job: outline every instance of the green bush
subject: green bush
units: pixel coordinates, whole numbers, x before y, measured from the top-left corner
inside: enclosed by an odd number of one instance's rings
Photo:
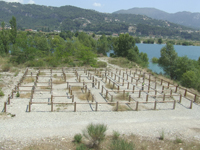
[[[0,89],[0,96],[4,96],[4,92]]]
[[[20,95],[19,90],[16,95],[16,97],[20,97]]]
[[[154,57],[151,59],[152,63],[158,63],[158,58]]]
[[[83,130],[83,134],[85,138],[89,140],[91,144],[91,147],[96,147],[98,148],[100,144],[105,138],[105,133],[107,129],[107,126],[103,124],[91,124],[93,123],[89,124],[85,130]]]
[[[88,148],[83,144],[81,144],[77,146],[76,149],[77,150],[87,150]]]
[[[80,134],[76,134],[74,137],[74,141],[77,143],[81,143],[82,137],[82,135]]]
[[[2,70],[3,72],[7,72],[11,69],[12,65],[10,64],[6,64],[2,66]]]
[[[97,63],[97,67],[100,68],[106,68],[107,67],[107,63],[102,61],[98,61]]]
[[[110,146],[110,150],[134,150],[135,149],[135,145],[132,143],[130,143],[124,139],[120,139],[120,138],[116,140],[113,140]]]
[[[113,140],[115,140],[119,139],[120,133],[116,131],[113,131],[113,135],[112,136]]]

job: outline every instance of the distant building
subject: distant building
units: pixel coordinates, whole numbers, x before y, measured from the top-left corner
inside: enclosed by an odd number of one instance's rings
[[[112,36],[118,36],[118,34],[117,33],[113,33]]]
[[[25,31],[30,31],[30,32],[34,30],[30,29],[25,29]]]

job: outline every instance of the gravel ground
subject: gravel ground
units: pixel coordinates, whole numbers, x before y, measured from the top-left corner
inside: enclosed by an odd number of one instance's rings
[[[194,140],[192,139],[200,140],[200,106],[196,104],[193,104],[193,109],[188,109],[190,102],[184,98],[182,100],[182,104],[177,103],[175,111],[172,109],[173,105],[172,103],[166,104],[158,104],[157,110],[152,110],[154,106],[142,104],[139,107],[141,111],[135,111],[117,112],[111,111],[113,107],[109,105],[98,105],[98,112],[94,111],[96,105],[77,105],[77,112],[73,112],[73,105],[61,106],[54,106],[54,112],[50,112],[52,106],[48,105],[32,105],[32,112],[27,112],[30,98],[13,98],[7,109],[9,113],[17,115],[13,117],[1,115],[0,119],[0,143],[6,142],[10,146],[12,142],[19,144],[19,140],[24,147],[35,140],[38,140],[50,137],[67,138],[71,138],[77,133],[81,133],[84,128],[90,123],[105,123],[108,127],[107,134],[112,134],[113,130],[119,131],[122,134],[133,134],[150,138],[158,138],[163,130],[166,138],[173,139],[178,136],[188,140]],[[6,95],[8,95],[17,83],[22,75],[23,69],[17,77],[13,77],[12,74],[8,74],[2,77],[7,86],[3,90]],[[38,92],[34,95],[33,101],[48,102],[51,95],[50,90]],[[61,84],[59,85],[53,85],[53,95],[67,95],[66,84]],[[102,91],[88,85],[88,88],[91,89],[91,93],[95,96],[96,101],[101,102],[105,102],[105,100],[100,93]],[[59,102],[71,102],[71,99],[54,98],[54,101]],[[137,100],[142,102],[146,100],[146,93],[142,91],[141,98],[137,99]],[[7,96],[2,97],[4,98],[0,98],[0,108],[3,108],[3,104],[6,100]],[[44,81],[48,81],[49,78],[39,77],[39,82]],[[84,102],[78,98],[78,92],[75,96],[75,102]],[[71,82],[75,82],[76,78],[74,77],[67,80]],[[109,64],[109,67],[119,68],[119,67]],[[85,76],[82,80],[90,82]],[[135,109],[135,105],[130,105],[131,109]],[[138,93],[130,94],[136,97]],[[154,101],[154,98],[149,98],[149,101]],[[106,61],[106,58],[101,58],[101,60]],[[83,71],[78,73],[84,75]],[[59,77],[62,74],[56,73]],[[33,83],[29,83],[28,85],[33,85]],[[174,99],[179,100],[175,96]],[[100,85],[103,85],[102,80]],[[121,88],[126,89],[125,86]],[[161,89],[159,86],[156,88]],[[140,86],[141,82],[138,86]],[[8,145],[7,149],[9,149]]]

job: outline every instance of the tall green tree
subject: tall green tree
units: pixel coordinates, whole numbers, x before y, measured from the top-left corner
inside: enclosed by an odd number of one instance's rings
[[[4,53],[8,54],[9,52],[9,30],[6,30],[5,28],[5,24],[3,21],[1,25],[2,26],[2,30],[0,34],[1,45],[0,46],[1,52]]]
[[[15,44],[16,42],[17,33],[17,29],[16,18],[13,16],[11,20],[9,22],[11,27],[10,34],[10,40],[12,44]]]
[[[105,54],[109,51],[109,47],[107,39],[105,35],[103,34],[99,40],[97,42],[97,51],[98,53],[102,53],[103,55],[107,55]]]
[[[114,43],[113,47],[114,45],[114,51],[116,56],[128,57],[126,56],[128,56],[128,52],[129,50],[134,48],[135,44],[135,39],[134,41],[133,37],[128,34],[120,34],[118,38],[115,39]]]
[[[175,50],[173,45],[169,43],[167,43],[166,46],[163,47],[160,52],[161,53],[161,57],[160,57],[158,62],[160,66],[162,66],[166,74],[170,76],[171,79],[174,79],[176,75],[175,71],[176,65],[175,67],[178,57],[178,56]]]

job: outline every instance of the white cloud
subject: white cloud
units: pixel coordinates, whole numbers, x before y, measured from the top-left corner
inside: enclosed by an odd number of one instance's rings
[[[31,0],[27,3],[31,4],[35,4],[36,3],[32,0]]]
[[[5,0],[3,1],[10,2],[16,2],[23,3],[23,0]]]
[[[96,7],[101,7],[102,6],[101,3],[96,3],[96,2],[92,5]]]

